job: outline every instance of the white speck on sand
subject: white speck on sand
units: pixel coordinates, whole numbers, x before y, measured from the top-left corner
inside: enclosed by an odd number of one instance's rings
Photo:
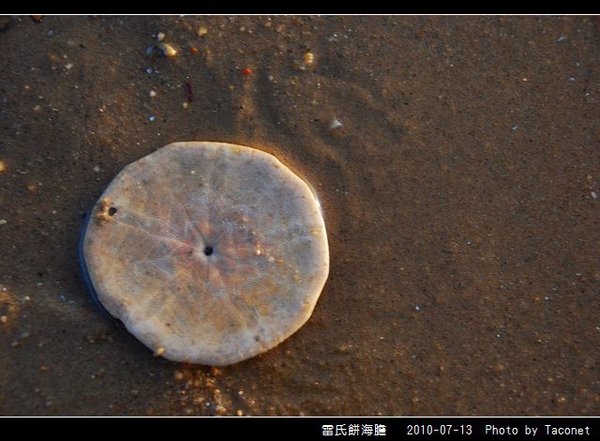
[[[343,125],[341,121],[338,118],[334,117],[331,122],[329,127],[330,127],[331,130],[334,130],[342,127]]]

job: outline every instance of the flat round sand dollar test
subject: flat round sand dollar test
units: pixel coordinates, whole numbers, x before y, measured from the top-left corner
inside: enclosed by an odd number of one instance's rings
[[[81,250],[83,265],[97,298],[108,312],[122,321],[130,332],[158,354],[171,360],[212,365],[227,365],[246,359],[273,348],[300,328],[311,315],[328,275],[329,257],[325,225],[318,200],[308,184],[270,154],[252,148],[231,144],[208,142],[181,142],[168,145],[124,168],[110,184],[92,211],[83,236]]]

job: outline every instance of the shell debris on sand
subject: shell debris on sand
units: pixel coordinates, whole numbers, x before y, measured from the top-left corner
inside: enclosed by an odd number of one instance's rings
[[[227,365],[241,361],[273,348],[298,330],[310,317],[327,278],[329,267],[329,255],[325,225],[319,202],[309,185],[273,156],[260,150],[237,145],[211,142],[181,142],[168,145],[124,168],[103,193],[84,226],[80,252],[85,277],[96,298],[111,315],[121,320],[129,330],[158,356],[177,361],[210,365]]]
[[[6,287],[0,286],[0,329],[10,327],[18,316],[19,309],[19,305],[16,300],[11,294]]]
[[[175,58],[178,54],[178,50],[171,44],[166,42],[165,39],[166,36],[164,32],[158,32],[156,35],[156,45],[148,47],[146,51],[147,55],[152,55],[157,48],[160,53],[166,57],[171,58]]]
[[[160,42],[157,46],[161,51],[164,56],[171,58],[177,56],[178,52],[171,44]]]
[[[208,30],[206,27],[202,26],[200,26],[197,30],[197,36],[199,37],[203,37],[207,35],[208,34]]]
[[[332,130],[336,130],[342,127],[343,127],[343,123],[336,117],[334,117],[331,121],[329,125],[329,129]]]

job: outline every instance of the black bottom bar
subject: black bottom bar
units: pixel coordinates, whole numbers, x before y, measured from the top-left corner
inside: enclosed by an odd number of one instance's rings
[[[379,417],[241,417],[219,417],[197,418],[193,417],[135,418],[104,418],[18,418],[0,418],[0,423],[5,433],[18,433],[22,439],[42,432],[48,436],[55,434],[63,437],[67,434],[79,439],[90,434],[111,437],[133,430],[138,439],[144,436],[151,437],[161,430],[192,430],[192,432],[170,432],[175,433],[201,433],[204,440],[214,435],[226,440],[228,436],[242,436],[246,437],[275,435],[282,440],[285,435],[302,439],[341,440],[351,439],[407,440],[500,440],[541,439],[548,440],[571,439],[585,440],[598,439],[600,432],[600,417],[569,417],[565,418],[527,417],[467,417],[463,418]]]

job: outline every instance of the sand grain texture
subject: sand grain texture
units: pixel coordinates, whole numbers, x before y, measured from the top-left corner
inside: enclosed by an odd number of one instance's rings
[[[0,177],[1,284],[18,304],[18,315],[0,327],[0,414],[268,414],[587,415],[600,413],[598,251],[600,36],[597,17],[45,17],[40,23],[21,16],[0,33],[0,159],[6,166]],[[330,246],[331,265],[327,285],[311,318],[295,335],[271,351],[218,371],[157,360],[130,333],[102,319],[89,299],[77,267],[77,242],[83,214],[124,166],[175,140],[215,140],[253,146],[274,154],[311,183],[321,200]],[[148,52],[160,31],[178,54],[172,58]]]

